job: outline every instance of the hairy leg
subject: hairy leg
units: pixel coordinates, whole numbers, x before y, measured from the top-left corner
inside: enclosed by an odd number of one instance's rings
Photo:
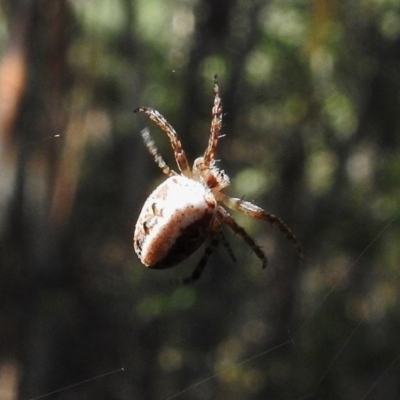
[[[262,250],[260,246],[256,243],[254,239],[250,237],[244,229],[236,223],[230,214],[222,207],[218,207],[217,214],[220,220],[231,228],[233,232],[241,236],[248,246],[253,250],[256,255],[262,262],[262,268],[266,268],[267,264],[267,258],[265,254]]]
[[[204,167],[209,167],[211,163],[215,156],[215,153],[222,125],[222,104],[221,99],[219,95],[219,89],[217,81],[218,78],[216,74],[214,77],[214,94],[215,92],[214,104],[212,110],[212,118],[210,135],[209,140],[203,159]]]
[[[297,250],[299,254],[302,261],[304,261],[304,255],[300,244],[288,226],[280,219],[274,215],[268,213],[261,208],[251,203],[238,198],[233,198],[226,195],[220,192],[217,197],[217,200],[221,202],[228,207],[246,214],[254,218],[260,219],[268,222],[272,225],[277,226],[285,235],[288,241],[290,241]]]
[[[159,167],[163,172],[165,174],[169,176],[172,176],[177,174],[175,171],[168,166],[160,154],[157,147],[156,146],[154,141],[150,135],[149,128],[145,128],[141,131],[141,135],[145,144],[149,151],[151,155],[153,155],[155,161]]]
[[[144,113],[160,127],[168,136],[170,140],[172,148],[173,148],[175,157],[179,170],[186,176],[190,176],[191,173],[187,158],[179,138],[175,130],[161,114],[156,110],[152,108],[141,107],[133,111],[136,112],[140,112]]]

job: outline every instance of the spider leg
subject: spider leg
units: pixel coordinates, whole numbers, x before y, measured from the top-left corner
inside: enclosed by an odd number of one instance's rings
[[[221,202],[228,207],[246,214],[254,218],[264,220],[278,227],[282,233],[284,233],[288,241],[290,241],[297,250],[299,254],[302,261],[304,261],[304,256],[303,251],[298,241],[288,226],[280,219],[274,215],[266,212],[266,211],[250,202],[237,198],[232,198],[220,192],[218,194],[217,200]]]
[[[218,76],[216,74],[214,77],[214,91],[215,95],[214,100],[214,104],[212,110],[212,118],[210,134],[209,140],[203,159],[203,167],[208,168],[215,156],[215,153],[222,125],[222,103],[219,94],[218,80]]]
[[[187,278],[184,278],[182,282],[185,284],[193,283],[199,279],[207,263],[209,258],[218,246],[219,242],[221,238],[221,228],[216,228],[218,229],[213,230],[211,234],[211,242],[206,248],[204,253],[197,265],[191,276]]]
[[[229,213],[222,207],[218,207],[217,214],[221,221],[222,221],[226,224],[231,228],[233,232],[239,234],[242,238],[249,246],[253,250],[256,255],[262,262],[262,268],[265,269],[267,265],[268,261],[266,256],[259,245],[252,239],[242,227],[237,224]]]
[[[150,119],[154,121],[168,136],[170,140],[172,148],[173,148],[175,157],[179,170],[186,176],[190,176],[190,170],[188,161],[179,138],[175,130],[161,114],[156,110],[152,108],[141,107],[133,111],[136,112],[142,112],[148,115]]]
[[[148,128],[144,128],[141,132],[141,135],[145,144],[149,151],[151,155],[153,155],[155,161],[164,174],[171,176],[178,174],[168,166],[160,154],[157,147],[156,146],[154,141],[151,136]]]
[[[237,261],[235,256],[234,255],[233,251],[226,237],[222,231],[221,229],[221,241],[223,245],[227,251],[232,260],[235,262]]]

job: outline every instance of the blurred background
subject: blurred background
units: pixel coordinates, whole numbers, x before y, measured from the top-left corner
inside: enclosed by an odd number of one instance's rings
[[[0,8],[0,399],[4,400],[44,398],[55,399],[350,399],[400,399],[400,146],[400,2],[393,0],[88,0],[2,0]],[[213,254],[200,280],[191,286],[174,283],[191,274],[202,254],[202,249],[175,268],[160,271],[143,268],[132,247],[133,229],[142,205],[151,191],[165,178],[142,143],[140,130],[148,126],[167,163],[176,168],[167,136],[145,116],[131,113],[138,106],[156,107],[176,129],[191,160],[203,153],[209,137],[214,73],[218,73],[224,112],[223,138],[219,143],[217,158],[233,181],[226,193],[252,201],[282,218],[292,229],[303,246],[306,259],[304,264],[279,230],[263,222],[234,213],[236,219],[261,245],[270,259],[266,270],[239,237],[226,232],[237,259],[235,264],[222,246]]]

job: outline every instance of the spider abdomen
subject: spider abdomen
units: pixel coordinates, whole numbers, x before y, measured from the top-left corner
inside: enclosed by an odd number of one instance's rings
[[[142,263],[148,267],[160,269],[171,267],[189,256],[203,243],[209,232],[211,225],[216,214],[217,202],[210,189],[201,183],[180,175],[176,175],[169,178],[161,184],[150,194],[141,211],[135,228],[134,239],[134,248]]]

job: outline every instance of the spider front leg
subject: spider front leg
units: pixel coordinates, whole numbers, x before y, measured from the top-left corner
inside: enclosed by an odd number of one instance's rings
[[[208,168],[215,156],[215,153],[220,133],[222,125],[222,103],[219,94],[218,80],[218,76],[216,74],[214,77],[214,94],[215,92],[214,104],[212,110],[212,118],[210,135],[209,140],[203,159],[203,167]]]
[[[154,141],[150,135],[149,128],[145,128],[141,131],[141,135],[145,144],[149,151],[151,155],[153,155],[155,161],[159,167],[163,172],[165,174],[169,176],[177,175],[177,173],[168,166],[162,157],[157,148]]]
[[[179,170],[186,176],[190,176],[191,172],[187,158],[181,143],[177,134],[175,130],[161,114],[156,110],[152,108],[141,107],[133,111],[136,112],[142,112],[148,115],[151,120],[152,120],[166,133],[170,140],[172,148],[173,148],[175,157]]]
[[[264,270],[267,266],[268,261],[266,256],[259,245],[250,237],[244,229],[236,223],[231,215],[222,207],[218,207],[217,214],[220,220],[231,228],[234,233],[239,234],[242,238],[249,246],[253,250],[256,255],[262,262],[262,267]]]
[[[247,201],[237,198],[232,198],[220,192],[218,194],[217,200],[221,202],[228,207],[246,214],[254,218],[264,220],[268,222],[272,225],[276,225],[285,235],[288,241],[290,241],[297,250],[299,254],[302,261],[304,261],[304,257],[302,249],[298,241],[288,226],[280,219],[274,215],[268,213],[261,208]]]

